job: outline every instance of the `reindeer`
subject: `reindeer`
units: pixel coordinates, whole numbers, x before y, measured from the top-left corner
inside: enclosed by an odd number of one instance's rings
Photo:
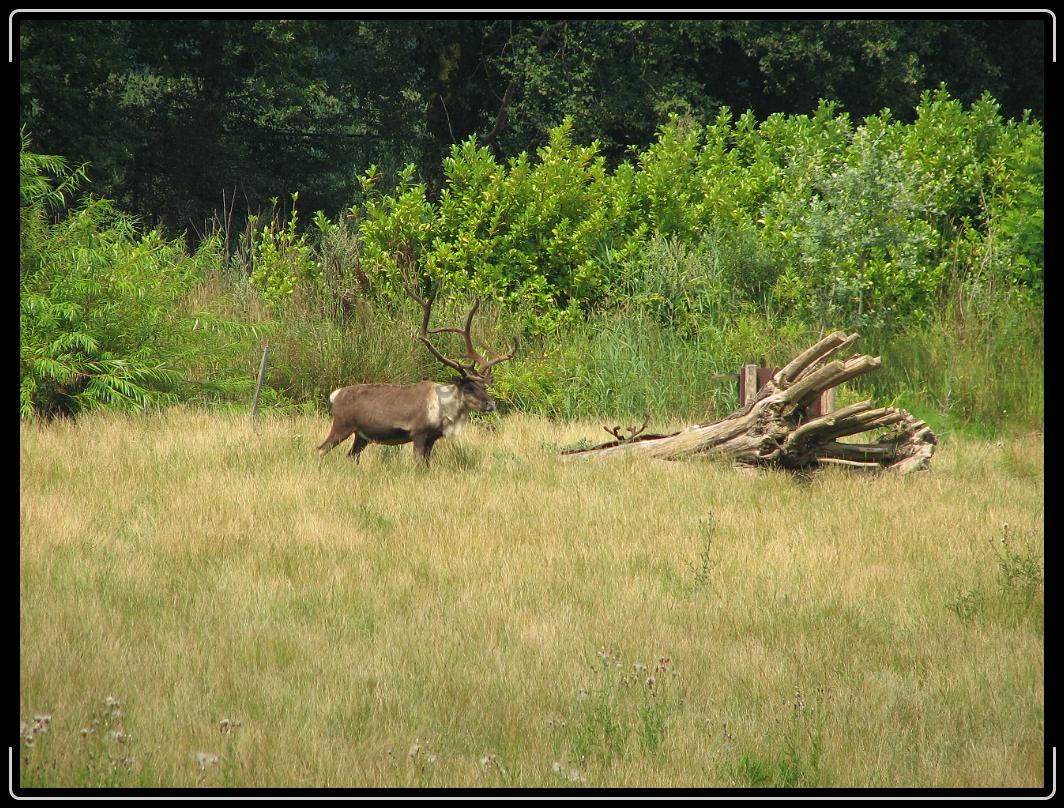
[[[416,453],[428,466],[433,444],[442,437],[450,438],[459,435],[470,409],[487,413],[495,410],[495,404],[485,388],[492,382],[491,369],[497,364],[512,358],[517,348],[516,341],[510,352],[487,359],[474,348],[471,333],[471,325],[481,300],[475,300],[462,329],[454,327],[428,328],[436,292],[426,301],[408,286],[407,291],[422,307],[423,315],[418,338],[441,363],[460,374],[448,385],[427,380],[411,385],[382,384],[361,384],[338,388],[330,394],[333,420],[330,432],[317,451],[321,457],[354,433],[355,439],[349,454],[358,462],[361,451],[370,443],[396,445],[412,442]],[[463,334],[468,365],[446,357],[430,342],[429,333],[451,332]]]

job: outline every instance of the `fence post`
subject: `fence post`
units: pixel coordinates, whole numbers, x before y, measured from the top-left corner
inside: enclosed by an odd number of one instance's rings
[[[269,351],[269,345],[267,340],[264,346],[263,355],[260,364],[257,383],[254,395],[251,412],[251,418],[254,419],[256,417],[258,404],[259,403],[260,393],[264,380],[267,363],[267,359]]]
[[[754,364],[744,364],[738,374],[739,382],[739,406],[743,407],[753,402],[761,386],[766,383],[779,369],[762,367]],[[825,415],[835,409],[835,388],[831,388],[823,392],[811,408],[811,415]]]
[[[826,415],[836,409],[836,388],[832,387],[824,391],[819,399],[821,415]]]
[[[746,364],[741,367],[740,375],[741,407],[745,406],[753,401],[758,391],[757,376],[757,372],[758,366],[754,364]]]

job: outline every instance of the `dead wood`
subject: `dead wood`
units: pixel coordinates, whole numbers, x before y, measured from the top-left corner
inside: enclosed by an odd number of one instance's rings
[[[937,440],[929,426],[901,408],[873,406],[872,400],[863,401],[814,418],[810,417],[811,406],[823,392],[878,368],[881,358],[856,354],[847,359],[833,358],[855,343],[859,335],[833,332],[793,359],[759,390],[753,401],[719,421],[693,425],[670,435],[641,435],[647,424],[623,438],[618,427],[608,431],[617,439],[595,447],[562,452],[565,459],[588,459],[626,453],[661,459],[680,459],[700,454],[725,455],[746,466],[777,466],[795,471],[829,464],[870,471],[887,470],[902,474],[928,468]],[[840,438],[886,428],[890,430],[873,443],[840,442]]]

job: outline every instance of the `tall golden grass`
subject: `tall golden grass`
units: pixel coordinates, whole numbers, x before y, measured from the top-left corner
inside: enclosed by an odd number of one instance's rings
[[[461,787],[1034,787],[1043,785],[1043,440],[1041,434],[995,442],[948,439],[927,475],[863,477],[832,469],[803,479],[775,471],[747,475],[720,461],[561,463],[557,449],[582,439],[605,440],[600,423],[561,423],[520,415],[472,423],[458,440],[438,443],[430,470],[419,467],[410,448],[369,447],[357,466],[339,448],[320,462],[312,450],[328,430],[325,417],[259,418],[176,409],[148,416],[93,415],[72,423],[20,426],[20,780],[24,786]]]

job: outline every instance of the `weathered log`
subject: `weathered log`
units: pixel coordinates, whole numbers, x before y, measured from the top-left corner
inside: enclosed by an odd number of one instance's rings
[[[693,425],[670,435],[646,435],[635,433],[625,440],[618,429],[606,430],[619,439],[593,447],[563,452],[564,459],[588,459],[620,454],[633,454],[662,459],[679,459],[700,454],[722,454],[748,466],[776,466],[797,470],[830,464],[865,470],[889,470],[901,474],[928,468],[937,440],[928,426],[904,410],[891,407],[875,408],[869,399],[814,418],[808,417],[812,405],[824,391],[878,368],[880,358],[857,354],[845,360],[830,358],[855,342],[859,335],[834,332],[792,360],[759,390],[753,401],[717,422]],[[840,438],[890,426],[892,430],[873,444],[841,443]]]

